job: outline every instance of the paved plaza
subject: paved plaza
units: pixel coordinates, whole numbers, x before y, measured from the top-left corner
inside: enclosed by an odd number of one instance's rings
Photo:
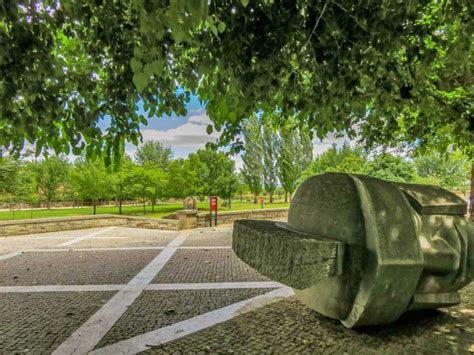
[[[0,238],[0,353],[109,354],[124,354],[144,352],[150,354],[175,353],[325,353],[345,354],[429,353],[456,354],[474,352],[474,283],[461,292],[462,304],[449,309],[406,314],[393,325],[354,330],[344,328],[339,322],[320,315],[301,304],[293,295],[292,290],[259,274],[238,259],[231,249],[232,229],[228,226],[175,232],[115,227],[59,232]]]

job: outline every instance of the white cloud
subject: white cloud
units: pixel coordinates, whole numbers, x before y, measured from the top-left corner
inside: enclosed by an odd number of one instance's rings
[[[230,157],[233,161],[234,159],[236,171],[240,171],[243,167],[243,161],[241,155],[235,155]]]
[[[317,138],[313,139],[313,153],[315,157],[321,154],[327,150],[332,147],[333,144],[336,144],[336,146],[340,146],[346,142],[350,144],[352,146],[356,145],[356,140],[353,140],[349,139],[345,134],[342,138],[337,138],[331,133],[321,141],[319,138]]]
[[[201,114],[190,116],[188,122],[176,128],[163,131],[147,129],[142,130],[143,141],[152,140],[157,140],[167,146],[171,146],[173,148],[187,148],[193,151],[204,147],[207,142],[215,142],[219,137],[219,133],[214,131],[211,135],[208,135],[206,131],[207,125],[212,123],[206,113],[201,113]]]
[[[199,114],[190,116],[188,122],[188,123],[192,123],[198,125],[206,125],[211,124],[211,120],[210,119],[205,112]]]

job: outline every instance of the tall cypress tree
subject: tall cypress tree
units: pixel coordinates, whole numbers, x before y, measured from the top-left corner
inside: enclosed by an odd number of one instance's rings
[[[296,189],[298,182],[303,170],[312,162],[312,151],[313,147],[310,135],[307,130],[295,127],[293,119],[288,119],[288,124],[280,129],[279,135],[277,164],[278,166],[278,176],[281,184],[285,192],[285,202],[288,202],[288,196],[290,200],[293,194]]]
[[[277,152],[278,144],[278,139],[277,132],[268,124],[263,126],[262,138],[263,154],[263,182],[265,191],[269,194],[269,202],[273,204],[273,196],[276,188],[278,184],[278,167],[277,162],[278,150]]]
[[[256,115],[252,115],[243,125],[244,148],[245,150],[242,156],[243,163],[242,174],[245,182],[254,196],[254,203],[257,203],[258,194],[262,191],[263,172],[264,170],[262,164],[263,155],[262,140],[262,134],[260,128],[260,123],[258,118]]]

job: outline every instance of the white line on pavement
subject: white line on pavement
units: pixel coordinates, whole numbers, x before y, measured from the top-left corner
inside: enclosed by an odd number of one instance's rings
[[[159,247],[151,246],[149,247],[107,247],[85,248],[59,248],[55,247],[54,249],[27,249],[22,252],[54,252],[75,251],[114,251],[119,250],[123,251],[144,250],[162,250],[167,247]],[[194,247],[178,247],[177,249],[205,250],[224,249],[231,249],[231,247],[225,246],[215,246],[201,247],[198,246]]]
[[[27,237],[17,236],[15,237],[0,237],[0,241],[24,240],[56,240],[71,239],[76,238],[78,237],[68,236],[43,236]],[[92,239],[125,239],[128,237],[122,236],[111,236],[95,237],[93,236],[89,238]]]
[[[0,261],[3,260],[5,260],[19,255],[23,252],[12,252],[7,254],[1,255],[0,256]]]
[[[59,247],[63,247],[72,245],[80,242],[84,240],[107,232],[112,230],[116,228],[117,227],[114,226],[110,227],[93,232],[80,237],[75,238],[69,241],[67,241],[56,246]]]
[[[95,350],[90,353],[95,355],[104,354],[135,354],[149,349],[156,346],[169,342],[231,319],[239,315],[252,311],[276,301],[294,295],[291,288],[284,287],[269,292],[262,295],[221,308],[156,330]]]
[[[229,246],[184,246],[179,248],[180,249],[202,249],[206,250],[209,249],[209,250],[216,249],[230,249],[233,247]]]
[[[129,251],[138,250],[162,250],[166,248],[164,247],[95,247],[93,248],[65,248],[43,249],[32,249],[24,250],[24,252],[54,252],[75,251],[102,251],[131,250]]]
[[[115,285],[110,285],[49,285],[37,286],[39,285],[31,286],[0,286],[0,293],[25,293],[48,292],[80,292],[103,291],[117,291],[122,289],[126,285]]]
[[[132,304],[146,287],[174,254],[181,243],[183,243],[189,233],[184,232],[180,234],[168,244],[166,248],[140,272],[122,289],[116,294],[98,311],[93,315],[52,353],[56,355],[63,354],[84,354],[92,350],[126,311],[128,307]]]
[[[285,286],[277,282],[270,281],[268,282],[233,282],[211,283],[175,283],[151,284],[146,287],[146,291],[165,290],[189,290],[212,289],[244,289],[267,288],[280,288]]]
[[[245,289],[268,288],[279,288],[285,286],[277,282],[234,282],[212,283],[190,283],[148,284],[145,289],[147,291],[170,290],[190,290],[213,289]],[[103,285],[99,284],[93,285],[45,285],[23,286],[0,286],[0,293],[20,293],[53,292],[85,292],[108,291],[118,291],[123,289],[127,285],[123,284],[107,284]],[[138,288],[141,290],[143,289],[140,285]],[[130,291],[133,286],[129,286]]]

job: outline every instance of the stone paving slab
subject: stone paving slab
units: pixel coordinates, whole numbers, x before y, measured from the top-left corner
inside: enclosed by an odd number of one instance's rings
[[[85,293],[73,292],[62,293],[22,294],[13,293],[7,294],[0,294],[0,354],[22,353],[43,354],[51,353],[59,345],[106,302],[111,298],[114,292],[89,292]]]
[[[12,241],[8,238],[3,238],[6,240],[0,240],[0,254],[4,253],[8,253],[16,251],[36,249],[42,249],[51,248],[70,239],[51,239],[53,240],[41,239],[36,240],[34,239],[27,239],[27,240],[12,238]]]
[[[212,282],[234,282],[257,281],[269,281],[269,279],[256,272],[240,260],[231,249],[207,249],[197,250],[188,249],[186,250],[178,250],[171,259],[154,279],[152,283],[189,283]]]
[[[104,236],[108,232],[106,228],[94,228],[92,229],[76,230],[72,231],[56,232],[6,237],[0,237],[0,255],[16,251],[53,248],[61,244],[69,242],[75,239],[90,236],[95,240]],[[104,240],[110,240],[107,235]]]
[[[232,229],[223,229],[221,230],[211,230],[207,231],[205,230],[201,230],[198,232],[191,233],[191,234],[183,244],[183,246],[200,246],[198,247],[207,246],[232,246]]]
[[[102,236],[109,237],[120,237],[129,238],[152,237],[156,237],[161,238],[166,237],[170,237],[172,238],[177,236],[179,232],[173,231],[165,231],[153,229],[138,228],[124,227],[115,227],[114,229],[102,234]]]
[[[210,283],[212,287],[224,286],[226,282],[269,281],[237,258],[230,248],[232,231],[229,227],[203,228],[183,232],[180,238],[186,237],[181,249],[147,250],[95,250],[81,251],[72,249],[91,248],[164,247],[179,233],[133,228],[117,227],[112,229],[102,228],[49,233],[27,236],[0,238],[0,254],[12,253],[14,257],[0,259],[0,286],[14,286],[0,295],[0,353],[22,353],[27,349],[32,353],[50,353],[101,308],[120,288],[138,274],[160,253],[170,253],[170,258],[154,278],[150,289],[136,294],[138,298],[124,308],[124,314],[91,344],[97,348],[168,326],[270,291],[265,288],[216,289],[204,287],[203,283]],[[474,349],[474,283],[462,292],[463,304],[447,310],[408,314],[392,325],[349,331],[338,322],[324,317],[302,305],[296,298],[289,298],[236,317],[231,320],[183,337],[153,349],[149,353],[260,353],[413,354],[463,354]],[[13,252],[35,248],[50,249],[70,240],[101,231],[96,237],[58,248],[67,250],[29,252],[17,255]],[[71,285],[69,289],[42,288],[45,285]],[[35,287],[28,289],[15,288],[22,285]],[[177,289],[165,289],[174,285]]]
[[[141,250],[127,251],[119,250],[117,251],[65,251],[43,252],[28,252],[0,262],[0,285],[5,286],[30,285],[74,285],[97,284],[124,284],[130,280],[155,257],[159,254],[160,250]]]
[[[412,312],[404,315],[396,322],[387,326],[356,329],[348,329],[342,326],[339,321],[329,319],[306,307],[294,297],[243,315],[232,320],[145,352],[149,354],[163,354],[188,352],[199,353],[220,353],[224,352],[245,353],[306,353],[317,354],[321,353],[338,354],[467,354],[474,351],[474,284],[461,291],[463,304],[456,307],[435,311]]]
[[[0,243],[5,240],[9,240],[14,239],[18,240],[22,239],[23,240],[35,238],[41,239],[45,238],[56,237],[75,238],[102,230],[104,228],[90,228],[88,229],[73,230],[65,231],[60,231],[41,233],[29,234],[14,236],[0,237]]]
[[[96,239],[87,239],[75,244],[71,247],[75,249],[88,248],[109,248],[118,247],[122,248],[127,247],[164,247],[176,237],[172,234],[164,234],[166,235],[150,236],[135,236],[127,238],[125,237],[118,237],[115,239],[98,238]]]
[[[161,328],[228,305],[263,294],[272,290],[263,288],[262,289],[192,290],[168,291],[145,291],[135,302],[122,317],[102,340],[97,347],[98,348]]]

